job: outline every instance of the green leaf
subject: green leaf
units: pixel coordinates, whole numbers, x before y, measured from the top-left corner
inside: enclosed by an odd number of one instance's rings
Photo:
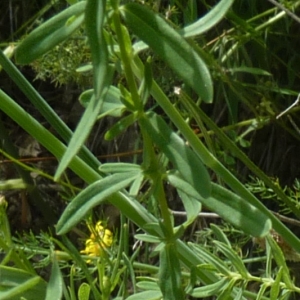
[[[141,177],[136,178],[133,182],[130,187],[129,194],[130,195],[133,197],[137,197],[140,190],[144,181],[144,176],[139,176]]]
[[[156,13],[153,12],[146,7],[136,3],[130,3],[121,7],[121,12],[125,21],[133,32],[135,34],[152,48],[157,54],[161,56],[185,83],[196,91],[203,101],[210,103],[213,99],[213,88],[210,74],[204,62],[184,38]]]
[[[19,300],[21,296],[27,299],[45,299],[46,289],[46,283],[41,277],[33,275],[20,269],[0,265],[0,287],[1,285],[0,298],[2,300]]]
[[[222,278],[222,279],[212,284],[211,284],[196,288],[192,291],[191,296],[197,298],[203,298],[212,296],[216,295],[222,291],[228,282],[228,279],[226,278]]]
[[[142,242],[155,243],[160,243],[161,241],[158,237],[146,234],[136,234],[134,237],[139,240],[144,241]]]
[[[105,134],[105,139],[110,141],[117,137],[123,132],[136,121],[137,117],[137,114],[133,113],[125,117],[120,120],[113,125]]]
[[[223,243],[227,245],[229,247],[231,247],[231,244],[225,233],[216,225],[212,223],[211,222],[210,226],[214,234],[217,239],[218,240]]]
[[[110,196],[115,193],[121,190],[127,186],[140,175],[140,172],[135,171],[128,173],[119,173],[108,176],[90,185],[75,197],[63,213],[60,219],[57,224],[56,231],[57,229],[57,234],[63,234],[67,232],[81,220],[82,220],[90,209],[99,204],[105,200]]]
[[[10,225],[6,211],[8,204],[3,195],[0,195],[0,233],[1,231],[0,238],[0,246],[2,243],[2,247],[1,248],[5,246],[5,248],[9,249],[10,248],[13,246],[12,238],[11,237]]]
[[[88,300],[91,298],[89,297],[91,288],[90,288],[89,284],[88,284],[84,282],[80,285],[78,292],[78,299],[81,300]]]
[[[203,17],[194,23],[187,26],[178,32],[181,34],[185,37],[190,37],[198,35],[204,33],[216,25],[226,14],[229,9],[232,5],[234,1],[235,0],[222,0],[210,11]]]
[[[245,67],[236,67],[234,68],[226,69],[226,71],[233,73],[241,72],[246,73],[252,74],[255,75],[272,76],[272,74],[264,70],[259,68]]]
[[[46,300],[59,300],[62,298],[63,290],[63,280],[61,272],[55,254],[53,254],[52,257],[52,263],[51,276],[49,282],[47,286],[46,295]]]
[[[121,98],[120,99],[123,104],[128,110],[133,112],[136,111],[136,108],[133,100],[132,97],[131,93],[121,84],[119,84],[118,86],[121,94]]]
[[[236,279],[234,278],[232,278],[228,284],[224,288],[221,292],[217,298],[217,300],[226,300],[230,299],[230,296],[231,298],[233,288],[236,282]]]
[[[24,179],[11,179],[3,181],[1,179],[0,184],[0,191],[7,190],[22,189],[26,189],[27,187],[26,183],[22,180]]]
[[[104,116],[109,115],[115,117],[119,117],[122,115],[126,108],[122,102],[120,100],[121,95],[119,89],[113,86],[110,86],[107,92],[104,96],[103,104],[100,110],[100,114],[98,117],[98,119]],[[82,106],[86,108],[87,108],[89,104],[94,93],[94,89],[90,89],[85,91],[80,95],[79,100]]]
[[[225,220],[229,222],[236,227],[243,230],[244,232],[253,236],[262,237],[269,233],[272,226],[270,219],[263,213],[258,209],[237,195],[226,189],[216,184],[212,184],[212,190],[211,197],[204,199],[202,199],[202,203],[210,209],[218,214]]]
[[[177,32],[186,38],[195,36],[204,33],[210,29],[214,26],[224,17],[228,10],[231,6],[235,0],[222,0],[211,10],[203,17],[197,21],[183,28]],[[135,43],[133,47],[136,53],[137,53],[148,48],[148,46],[144,42],[140,41]],[[192,0],[189,3],[195,4],[196,2]]]
[[[179,172],[169,172],[167,175],[167,179],[171,185],[175,187],[184,205],[187,215],[187,220],[184,224],[185,228],[186,227],[192,223],[198,216],[201,210],[201,205],[199,195],[195,189],[188,183],[182,179],[178,173]]]
[[[169,159],[184,179],[186,181],[203,197],[207,198],[210,194],[211,185],[209,176],[207,171],[199,157],[194,153],[176,133],[172,131],[162,118],[153,113],[150,113],[140,119],[140,123],[147,131],[153,141]]]
[[[231,272],[228,267],[220,258],[215,255],[211,253],[203,247],[190,243],[189,244],[190,246],[195,253],[199,256],[200,256],[203,261],[210,264],[211,265],[216,268],[219,272],[220,273],[228,277],[230,276]]]
[[[39,57],[44,54],[58,44],[66,39],[82,24],[83,20],[83,13],[86,5],[86,1],[82,1],[66,9],[41,25],[36,29],[29,34],[21,44],[17,47],[16,52],[16,61],[20,64],[28,64]]]
[[[243,262],[241,258],[234,252],[232,248],[231,248],[227,245],[223,243],[217,242],[219,241],[214,241],[214,243],[217,247],[217,249],[221,251],[231,262],[232,264],[242,277],[247,280],[249,276],[249,275],[248,271]]]
[[[294,284],[290,276],[290,272],[288,267],[286,263],[286,260],[282,251],[280,247],[279,246],[269,234],[268,236],[266,236],[267,241],[272,251],[272,254],[278,266],[281,267],[282,271],[282,278],[288,288],[292,290],[294,288]]]
[[[141,96],[141,98],[144,105],[147,101],[151,91],[151,88],[153,80],[151,65],[151,58],[149,57],[146,62],[144,66],[144,76],[141,83],[139,93]]]
[[[83,145],[91,130],[95,122],[102,107],[105,95],[109,87],[109,83],[112,75],[108,67],[108,55],[107,46],[104,38],[103,37],[102,29],[105,15],[105,1],[97,0],[88,0],[86,7],[85,18],[86,30],[90,45],[91,50],[94,75],[94,95],[91,99],[89,104],[84,113],[69,143],[67,150],[62,158],[54,177],[57,181],[72,159],[78,152]]]
[[[142,170],[141,166],[137,164],[127,163],[104,163],[106,164],[102,164],[99,168],[100,171],[107,174],[110,173],[120,173],[127,172],[138,171],[142,172]]]
[[[184,294],[181,281],[181,269],[175,245],[167,243],[163,248],[160,253],[160,257],[159,280],[159,285],[164,299],[169,300],[175,299],[178,300],[184,299]]]
[[[196,199],[191,197],[179,190],[177,190],[178,194],[182,201],[185,210],[187,215],[187,220],[181,225],[185,228],[186,228],[191,224],[198,218],[199,214],[201,211],[202,206],[201,202],[197,201]]]
[[[272,284],[270,291],[270,300],[277,300],[280,292],[280,284],[282,276],[283,270],[283,268],[279,268],[279,270],[276,275],[275,281]]]
[[[143,290],[155,290],[160,291],[159,287],[156,281],[155,282],[151,281],[148,281],[144,280],[146,281],[141,281],[136,284],[137,287]],[[151,279],[154,280],[156,279]]]
[[[162,293],[159,291],[154,291],[150,290],[152,291],[144,291],[130,296],[125,300],[142,300],[140,299],[147,300],[161,300],[162,298]]]
[[[262,283],[259,291],[257,294],[257,296],[255,300],[261,300],[264,294],[267,289],[268,287],[269,289],[269,285],[268,283],[264,283],[263,285]]]

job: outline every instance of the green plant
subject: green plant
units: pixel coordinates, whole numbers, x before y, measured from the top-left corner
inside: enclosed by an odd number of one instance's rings
[[[86,107],[85,111],[74,133],[70,131],[59,117],[26,80],[4,54],[0,52],[0,64],[56,131],[59,137],[55,137],[5,93],[0,91],[0,108],[56,157],[60,162],[54,178],[57,182],[68,167],[89,185],[72,199],[57,223],[56,233],[63,238],[54,242],[71,258],[84,274],[87,284],[81,285],[79,299],[85,299],[90,292],[95,299],[109,299],[111,293],[119,283],[118,297],[132,299],[184,299],[188,296],[200,298],[216,295],[220,299],[265,299],[268,295],[272,299],[286,299],[292,293],[300,291],[292,281],[281,250],[269,235],[271,228],[275,229],[293,249],[300,251],[300,240],[268,210],[214,155],[214,148],[202,122],[206,124],[218,137],[226,148],[239,158],[268,185],[272,187],[274,191],[296,215],[300,215],[299,208],[257,167],[238,148],[195,103],[192,97],[198,97],[200,103],[213,103],[213,83],[210,73],[228,83],[234,92],[240,89],[226,75],[211,54],[205,51],[192,39],[208,31],[227,15],[242,26],[247,27],[230,9],[234,1],[222,0],[204,17],[178,31],[148,6],[135,3],[121,4],[117,1],[88,0],[77,2],[38,27],[16,48],[16,61],[21,64],[28,64],[71,36],[74,32],[83,26],[89,42],[93,71],[93,89],[82,94]],[[214,228],[219,240],[214,243],[220,253],[228,259],[229,265],[220,260],[216,255],[198,245],[184,243],[181,239],[185,230],[197,217],[203,204],[246,234],[261,238],[266,237],[268,248],[265,277],[254,276],[249,273],[242,260],[232,249],[223,233]],[[88,266],[76,247],[67,237],[67,233],[81,221],[87,219],[91,210],[104,202],[109,202],[120,210],[122,223],[118,248],[113,266],[111,257],[98,258],[96,265],[99,283],[95,284]],[[115,110],[117,105],[121,117],[106,133],[106,139],[113,139],[134,123],[138,124],[143,145],[143,158],[141,164],[125,163],[100,163],[87,148],[83,146],[99,116],[104,117]],[[159,265],[150,281],[142,281],[134,287],[134,292],[131,296],[125,284],[127,277],[135,284],[135,252],[130,258],[127,245],[128,233],[125,216],[145,233],[134,236],[144,242],[157,244],[155,252],[159,255]],[[148,47],[166,63],[184,84],[180,96],[180,103],[203,131],[206,144],[202,142],[183,117],[182,113],[170,100],[158,84],[152,71],[151,56],[142,61],[139,53]],[[187,216],[186,221],[176,227],[169,208],[165,188],[166,182],[173,186],[180,197]],[[75,287],[71,278],[69,294],[64,285],[57,260],[53,259],[52,275],[46,292],[49,299],[57,288],[68,299],[76,299]],[[224,53],[220,53],[221,62],[227,61],[238,46],[251,36],[249,32]],[[138,198],[155,201],[159,211],[158,217],[146,210]],[[258,293],[247,289],[249,282],[259,282],[261,287]],[[207,167],[216,174],[223,185],[211,182]],[[262,70],[244,68],[229,70],[235,73],[239,71],[262,74]],[[271,260],[273,256],[279,269],[276,276],[271,270]],[[112,86],[112,78],[116,73],[122,78],[117,86]],[[159,114],[151,104],[152,98],[159,106],[163,113]],[[3,236],[2,242],[7,252],[10,248],[5,243],[9,236]],[[149,190],[145,195],[142,188],[145,183],[149,185]],[[132,44],[132,34],[141,40]],[[23,288],[31,292],[34,286],[28,285]],[[13,289],[6,287],[5,293],[13,293]],[[148,265],[145,269],[150,273],[154,270]],[[227,102],[230,109],[234,111],[232,103]],[[136,287],[147,290],[139,293]],[[71,277],[76,270],[71,269]]]

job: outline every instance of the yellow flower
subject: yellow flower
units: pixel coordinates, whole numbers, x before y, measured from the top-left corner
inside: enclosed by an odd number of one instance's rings
[[[84,250],[80,251],[81,253],[86,254],[90,256],[94,256],[99,257],[103,255],[103,250],[111,246],[113,241],[113,236],[112,232],[108,229],[104,227],[102,221],[98,221],[94,228],[90,228],[91,233],[90,238],[86,240],[85,246]]]

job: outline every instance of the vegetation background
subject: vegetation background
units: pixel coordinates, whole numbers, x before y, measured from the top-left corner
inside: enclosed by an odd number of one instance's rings
[[[299,1],[196,1],[115,1],[11,1],[0,3],[2,14],[0,21],[1,65],[0,93],[1,171],[0,299],[297,299],[299,292],[299,190],[300,156],[299,83],[300,69],[299,38]]]

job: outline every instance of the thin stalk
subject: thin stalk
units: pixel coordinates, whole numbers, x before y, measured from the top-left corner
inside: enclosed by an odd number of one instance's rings
[[[173,227],[171,219],[171,215],[169,210],[165,193],[162,179],[161,174],[157,174],[159,175],[153,180],[154,191],[153,193],[155,198],[159,205],[163,222],[164,225],[166,230],[165,235],[166,240],[172,242],[173,232]]]
[[[166,231],[167,232],[166,237],[171,239],[173,235],[173,228],[171,220],[171,215],[168,206],[166,198],[162,181],[162,171],[155,154],[153,145],[152,141],[147,132],[143,127],[141,123],[140,126],[143,138],[144,147],[143,151],[143,155],[144,159],[143,163],[145,170],[145,174],[149,176],[152,181],[153,191],[153,195],[159,205],[161,214]],[[143,118],[147,118],[146,114]]]

